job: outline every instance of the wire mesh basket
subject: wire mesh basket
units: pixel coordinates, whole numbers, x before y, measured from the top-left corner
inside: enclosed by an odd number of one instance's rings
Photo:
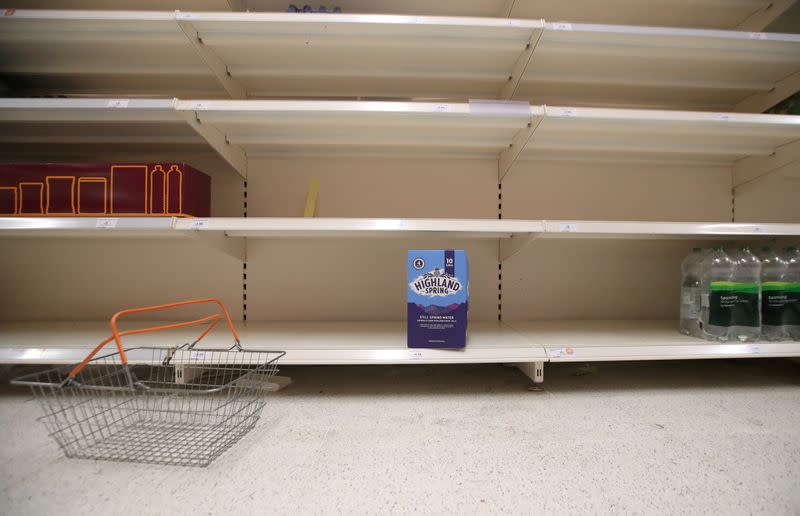
[[[249,351],[242,349],[228,312],[219,300],[190,301],[123,311],[111,318],[112,335],[95,348],[83,362],[73,367],[60,367],[16,378],[12,383],[30,387],[44,409],[43,421],[52,437],[68,457],[189,466],[207,466],[254,427],[266,402],[264,395],[269,386],[269,380],[277,371],[277,360],[285,353],[277,351]],[[223,312],[197,320],[119,332],[116,321],[119,315],[205,302],[217,302]],[[194,342],[177,347],[137,348],[124,349],[121,344],[122,336],[206,323],[210,325]],[[229,349],[194,349],[195,344],[212,330],[224,315],[236,343]],[[117,352],[98,356],[100,349],[113,340],[117,344]]]

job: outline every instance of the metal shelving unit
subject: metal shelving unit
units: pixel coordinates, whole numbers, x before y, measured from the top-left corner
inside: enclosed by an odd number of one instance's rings
[[[800,89],[800,36],[790,34],[553,22],[526,19],[337,14],[108,11],[33,11],[0,17],[0,70],[17,90],[38,94],[62,93],[104,95],[125,91],[130,95],[163,95],[187,98],[360,98],[459,101],[471,98],[515,99],[552,104],[760,112]]]
[[[285,364],[516,363],[535,381],[541,381],[544,362],[781,356],[800,356],[798,343],[712,344],[678,334],[670,294],[676,265],[690,247],[715,241],[794,242],[800,235],[796,198],[800,147],[800,117],[754,114],[800,89],[800,37],[757,32],[793,2],[660,0],[635,6],[624,0],[605,2],[411,2],[346,0],[343,15],[226,12],[6,11],[0,19],[0,70],[13,91],[78,98],[0,98],[0,155],[6,160],[116,159],[121,152],[136,159],[182,156],[212,174],[212,218],[0,218],[0,284],[13,294],[0,298],[0,363],[73,363],[108,332],[104,320],[110,310],[161,301],[165,291],[178,298],[217,294],[229,304],[248,347],[286,349]],[[403,317],[404,250],[444,246],[467,249],[471,268],[469,345],[463,351],[406,349]],[[200,8],[238,11],[285,8],[269,0],[205,1]],[[320,179],[319,218],[298,218],[312,178]],[[649,307],[637,292],[615,286],[650,280],[664,294]],[[112,9],[104,2],[74,0],[68,6]],[[647,27],[638,25],[699,26],[705,30]],[[337,100],[286,100],[308,96]],[[575,288],[589,300],[575,300]]]

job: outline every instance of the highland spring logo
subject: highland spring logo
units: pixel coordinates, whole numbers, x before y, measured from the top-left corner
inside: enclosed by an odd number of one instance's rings
[[[409,285],[414,292],[419,295],[429,297],[442,297],[451,295],[459,292],[462,286],[458,278],[454,276],[446,274],[443,269],[437,267],[431,271],[419,276],[412,281]]]

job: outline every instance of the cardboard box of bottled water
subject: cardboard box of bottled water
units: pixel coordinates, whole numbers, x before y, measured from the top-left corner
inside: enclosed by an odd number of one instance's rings
[[[408,277],[407,297],[408,311],[408,336],[407,343],[409,348],[464,348],[466,343],[468,308],[468,285],[469,279],[467,257],[465,250],[409,250],[407,263]]]

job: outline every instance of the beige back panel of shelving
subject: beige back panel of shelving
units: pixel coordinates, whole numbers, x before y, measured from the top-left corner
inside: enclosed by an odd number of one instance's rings
[[[0,240],[0,320],[106,320],[118,310],[196,298],[219,297],[227,304],[233,317],[242,318],[241,291],[242,266],[240,260],[207,248],[201,242],[121,238],[74,239],[70,238],[45,238],[41,239],[15,238]],[[154,319],[176,319],[176,314],[163,313],[147,317]],[[208,314],[210,309],[198,308],[181,313]]]
[[[434,238],[398,239],[339,239],[287,240],[281,241],[250,239],[248,245],[247,320],[403,320],[406,312],[406,253],[408,249],[455,248],[468,250],[470,273],[470,316],[472,320],[497,320],[497,240],[438,240]],[[288,159],[253,159],[249,160],[248,193],[248,216],[302,216],[311,176],[319,177],[318,217],[386,217],[497,218],[497,161],[490,160],[343,158]]]
[[[557,319],[664,319],[677,317],[681,260],[698,241],[581,239],[577,240],[544,240],[535,242],[503,264],[502,309],[504,320]],[[516,166],[503,184],[503,212],[505,218],[683,221],[731,222],[731,168],[723,166],[698,166],[572,161],[522,161]]]
[[[736,187],[735,192],[735,217],[737,222],[800,222],[800,160],[783,168]]]

